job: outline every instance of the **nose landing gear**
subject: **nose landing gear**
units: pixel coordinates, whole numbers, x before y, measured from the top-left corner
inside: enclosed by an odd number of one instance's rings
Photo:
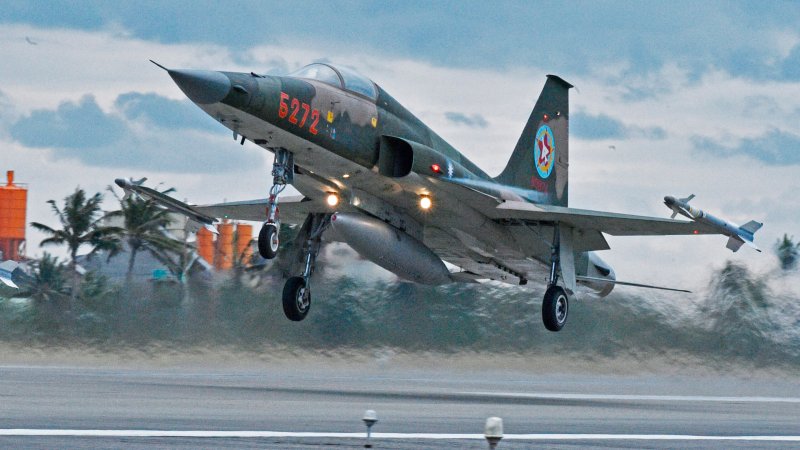
[[[267,209],[266,211],[267,219],[264,223],[259,233],[258,240],[258,246],[259,254],[266,259],[273,259],[277,254],[279,247],[279,234],[280,224],[278,202],[278,196],[285,188],[287,184],[291,184],[293,180],[294,169],[293,156],[288,150],[281,148],[275,149],[275,157],[272,170],[273,184],[270,190]]]

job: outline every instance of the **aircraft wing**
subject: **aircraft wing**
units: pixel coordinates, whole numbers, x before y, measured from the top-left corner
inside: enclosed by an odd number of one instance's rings
[[[194,210],[204,215],[222,219],[230,219],[256,221],[265,221],[268,198],[251,200],[221,203],[215,204],[191,206]],[[281,221],[285,223],[302,224],[309,213],[329,212],[330,208],[321,200],[314,200],[301,196],[280,196],[278,206]]]
[[[267,198],[244,201],[229,202],[205,205],[189,205],[154,189],[142,185],[146,178],[136,181],[119,178],[114,182],[123,189],[127,195],[135,195],[152,200],[159,205],[173,212],[184,215],[199,227],[205,227],[215,233],[217,232],[214,226],[216,219],[230,219],[256,221],[263,221],[266,217],[266,210],[268,203]],[[309,213],[322,212],[332,212],[323,199],[312,199],[301,196],[281,196],[278,204],[281,220],[287,223],[302,224]]]
[[[644,236],[710,234],[719,234],[718,230],[701,223],[654,217],[623,214],[546,205],[534,204],[521,201],[506,201],[489,210],[484,210],[491,218],[499,220],[506,219],[515,219],[524,221],[549,223],[556,222],[564,223],[581,230],[593,230],[616,236]]]

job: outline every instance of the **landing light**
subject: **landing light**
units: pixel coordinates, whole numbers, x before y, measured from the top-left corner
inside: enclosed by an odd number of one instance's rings
[[[327,204],[332,207],[337,205],[339,202],[339,198],[337,194],[333,193],[329,193],[326,199]]]
[[[346,179],[350,177],[350,174],[346,173],[341,176]]]
[[[432,201],[430,197],[426,195],[422,196],[421,197],[419,203],[420,208],[424,210],[426,210],[430,209],[432,205]]]

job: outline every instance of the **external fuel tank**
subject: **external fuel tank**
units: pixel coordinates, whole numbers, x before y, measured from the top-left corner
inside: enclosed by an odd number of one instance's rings
[[[421,242],[401,230],[373,217],[358,213],[335,213],[331,220],[332,238],[345,242],[365,258],[404,279],[425,285],[440,285],[452,282],[449,272],[441,259]]]

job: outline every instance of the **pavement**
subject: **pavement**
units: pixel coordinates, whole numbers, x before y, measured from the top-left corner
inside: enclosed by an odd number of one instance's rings
[[[109,364],[56,364],[0,363],[0,448],[364,448],[366,429],[361,420],[366,409],[376,410],[379,421],[373,428],[373,448],[489,448],[483,437],[484,420],[492,415],[503,419],[505,437],[497,448],[800,448],[800,380],[790,374],[750,373],[633,374],[578,372],[532,372],[523,368],[470,367],[443,357],[441,364],[430,364],[430,355],[424,365],[341,361],[333,357],[310,360],[276,359],[258,364],[204,363],[201,358],[193,364],[150,363],[146,360]]]

